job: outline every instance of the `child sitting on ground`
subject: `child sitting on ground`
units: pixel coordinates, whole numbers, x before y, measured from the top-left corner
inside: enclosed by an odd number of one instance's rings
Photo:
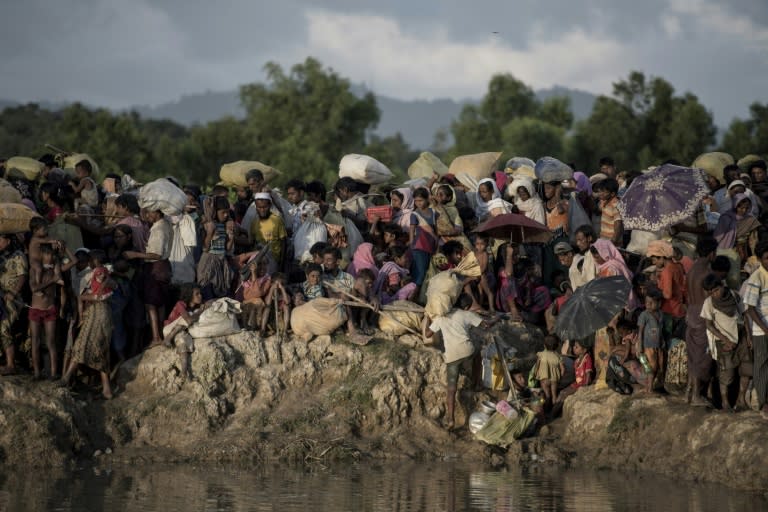
[[[395,273],[389,275],[387,281],[384,285],[385,289],[381,294],[381,304],[389,304],[398,300],[404,300],[413,301],[418,293],[418,288],[409,275],[402,275]]]
[[[305,272],[306,280],[301,285],[301,293],[305,302],[317,298],[326,297],[325,289],[322,285],[322,266],[316,263],[310,263],[305,268]]]
[[[537,360],[536,365],[535,378],[539,381],[545,396],[546,403],[550,406],[556,402],[558,395],[558,384],[562,375],[566,371],[564,365],[558,352],[560,341],[556,335],[550,334],[545,337],[543,342],[545,350],[537,353]]]
[[[171,311],[163,326],[164,345],[169,348],[175,347],[180,360],[180,376],[182,380],[193,379],[191,368],[191,355],[194,351],[194,341],[187,331],[192,324],[199,319],[199,315],[205,308],[202,295],[201,287],[194,283],[184,283],[181,287],[179,299]]]

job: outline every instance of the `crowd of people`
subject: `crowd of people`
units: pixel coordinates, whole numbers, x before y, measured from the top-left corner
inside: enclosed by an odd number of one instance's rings
[[[768,236],[764,226],[768,188],[765,160],[755,160],[746,168],[727,165],[721,176],[707,175],[710,192],[690,219],[653,234],[627,231],[617,203],[639,173],[618,172],[611,158],[602,159],[592,175],[573,171],[571,180],[537,181],[532,168],[497,171],[478,181],[476,189],[448,173],[395,186],[373,186],[344,177],[327,189],[323,182],[292,179],[277,191],[256,168],[244,175],[247,186],[216,185],[204,193],[198,186],[167,179],[186,194],[187,205],[176,215],[139,207],[140,186],[127,176],[107,175],[97,183],[89,160],[78,163],[73,177],[61,171],[50,154],[40,159],[46,166],[37,182],[6,176],[27,207],[39,213],[24,234],[0,234],[0,338],[4,355],[3,376],[29,370],[35,379],[50,378],[67,387],[83,367],[100,376],[103,397],[112,398],[111,371],[122,361],[152,347],[172,346],[179,353],[181,374],[191,379],[190,358],[195,343],[182,335],[215,300],[227,297],[242,303],[241,325],[264,336],[290,330],[291,309],[319,298],[339,298],[346,304],[344,329],[351,336],[372,335],[381,308],[398,300],[426,304],[430,279],[455,267],[471,252],[480,268],[479,276],[465,278],[454,311],[442,318],[425,318],[422,332],[427,342],[442,345],[447,366],[446,424],[453,426],[454,395],[461,367],[478,368],[479,349],[469,331],[476,326],[488,327],[501,318],[538,325],[546,335],[531,374],[514,378],[518,390],[532,386],[542,389],[547,409],[556,412],[566,398],[585,385],[608,386],[620,392],[664,392],[678,386],[688,390],[688,403],[732,411],[747,408],[752,388],[763,416],[768,417]],[[622,312],[587,339],[561,340],[553,329],[558,315],[578,289],[597,278],[621,275],[632,285]],[[515,212],[546,226],[552,235],[549,243],[517,243],[491,237],[475,229],[490,218]],[[570,226],[575,203],[590,221]]]

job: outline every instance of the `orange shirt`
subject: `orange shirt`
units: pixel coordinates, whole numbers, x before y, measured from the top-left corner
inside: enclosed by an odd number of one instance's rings
[[[658,279],[658,286],[664,297],[661,307],[662,312],[666,313],[676,318],[680,318],[686,316],[686,310],[684,304],[686,285],[684,271],[682,265],[670,260],[664,267],[661,272]]]
[[[547,227],[553,232],[562,229],[564,233],[568,234],[568,203],[564,201],[561,201],[557,204],[563,206],[563,213],[559,213],[557,205],[550,210],[545,204]]]
[[[618,201],[618,197],[614,197],[610,200],[600,204],[602,213],[601,216],[601,228],[599,237],[613,241],[615,234],[615,222],[622,220],[621,216],[617,208]]]

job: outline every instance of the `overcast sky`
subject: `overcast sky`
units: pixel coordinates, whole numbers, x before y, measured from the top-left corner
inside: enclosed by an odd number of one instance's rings
[[[0,9],[0,64],[0,99],[23,101],[81,101],[88,104],[117,108],[174,101],[184,94],[234,89],[239,84],[263,80],[263,64],[271,60],[288,67],[311,55],[353,81],[366,83],[374,92],[403,99],[448,97],[456,99],[482,97],[492,74],[507,71],[535,88],[561,85],[597,93],[611,93],[611,84],[635,69],[668,79],[679,92],[692,91],[714,112],[717,124],[725,125],[735,116],[745,116],[752,101],[768,102],[768,0],[474,0],[401,0],[381,1],[353,0],[269,0],[3,0]]]

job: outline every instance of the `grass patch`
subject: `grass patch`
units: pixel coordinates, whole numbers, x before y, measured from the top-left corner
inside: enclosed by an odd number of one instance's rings
[[[630,399],[624,399],[617,408],[612,419],[607,428],[607,433],[617,438],[623,434],[635,430],[639,430],[649,426],[651,419],[651,414],[645,407],[638,410],[632,411],[631,408],[632,403]]]

